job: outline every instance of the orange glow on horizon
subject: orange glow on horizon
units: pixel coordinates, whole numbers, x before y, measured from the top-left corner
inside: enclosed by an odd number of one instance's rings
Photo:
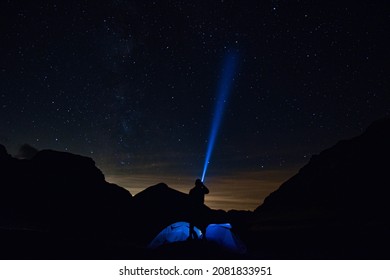
[[[232,210],[230,209],[243,210],[254,210],[263,203],[264,199],[272,192],[276,190],[279,186],[297,172],[297,169],[290,169],[286,170],[279,170],[252,172],[243,172],[229,176],[209,177],[204,184],[210,189],[210,194],[206,195],[205,200],[205,204],[213,209]],[[182,177],[166,175],[154,175],[139,174],[135,175],[107,175],[106,178],[107,181],[118,185],[127,189],[133,196],[150,186],[163,182],[172,188],[184,193],[188,193],[193,186],[196,178],[188,177]]]

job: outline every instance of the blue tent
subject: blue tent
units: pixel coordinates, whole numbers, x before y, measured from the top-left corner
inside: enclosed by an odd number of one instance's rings
[[[206,232],[205,237],[209,242],[212,242],[217,244],[228,251],[235,253],[242,254],[246,253],[247,249],[244,243],[231,231],[232,227],[228,222],[224,224],[211,224],[206,228]]]
[[[223,224],[211,224],[207,226],[205,236],[203,236],[201,230],[194,226],[194,230],[199,240],[203,238],[210,242],[217,244],[220,247],[230,252],[238,254],[242,254],[246,253],[247,249],[244,243],[231,231],[232,227],[229,223]],[[165,244],[182,241],[186,241],[189,237],[190,225],[188,222],[177,222],[173,224],[168,226],[161,231],[149,244],[148,248],[153,249]]]
[[[148,248],[153,249],[158,247],[164,244],[182,241],[186,241],[189,237],[190,226],[188,222],[177,222],[173,224],[168,226],[161,231],[151,242],[148,247]],[[194,226],[194,230],[197,235],[198,239],[201,239],[203,236],[201,230]]]

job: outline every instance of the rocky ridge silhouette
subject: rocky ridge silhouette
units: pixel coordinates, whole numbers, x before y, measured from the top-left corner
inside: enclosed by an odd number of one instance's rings
[[[365,222],[382,221],[387,218],[390,211],[388,200],[390,196],[390,172],[390,119],[384,119],[375,122],[361,135],[348,140],[341,141],[332,147],[311,158],[309,162],[294,176],[281,185],[279,189],[269,195],[261,206],[256,209],[256,215],[268,216],[287,215],[291,218],[302,219],[307,218],[314,219],[318,222],[324,222],[324,218],[330,221],[352,222],[350,221]]]

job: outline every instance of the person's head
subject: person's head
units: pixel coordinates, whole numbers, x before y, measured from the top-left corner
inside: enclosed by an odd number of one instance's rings
[[[195,184],[195,186],[203,186],[203,184],[201,180],[200,179],[196,179]]]

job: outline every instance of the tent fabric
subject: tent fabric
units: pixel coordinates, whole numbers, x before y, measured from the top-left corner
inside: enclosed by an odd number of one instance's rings
[[[238,254],[242,254],[246,253],[247,249],[245,245],[232,231],[232,226],[228,223],[223,224],[209,224],[206,229],[206,233],[204,237],[200,229],[194,226],[194,230],[199,240],[203,238],[210,242],[217,244],[220,247],[230,252]],[[177,222],[164,228],[149,244],[148,248],[153,249],[165,244],[177,242],[184,241],[188,240],[189,236],[190,228],[190,223],[181,221],[183,222]]]
[[[175,223],[170,225],[163,229],[151,242],[147,248],[154,249],[164,244],[176,242],[183,241],[187,240],[189,238],[190,224],[187,222],[177,222]],[[201,230],[194,226],[194,230],[197,235],[198,239],[202,239],[203,236]]]
[[[244,243],[231,231],[232,227],[228,222],[224,224],[209,224],[206,229],[205,237],[208,241],[213,242],[217,244],[221,247],[231,252],[236,253],[242,254],[246,253],[247,249]]]

